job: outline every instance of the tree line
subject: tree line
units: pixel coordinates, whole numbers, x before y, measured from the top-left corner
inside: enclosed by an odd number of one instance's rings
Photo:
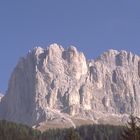
[[[32,128],[25,125],[13,123],[14,122],[10,122],[3,120],[0,121],[0,140],[140,140],[140,119],[131,115],[129,120],[126,126],[122,126],[104,125],[88,125],[75,128],[77,129],[72,128],[62,129],[49,129],[42,133],[38,130]]]

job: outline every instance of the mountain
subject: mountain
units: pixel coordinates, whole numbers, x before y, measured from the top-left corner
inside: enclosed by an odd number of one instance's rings
[[[140,93],[139,95],[140,87],[140,57],[131,53],[131,52],[111,50],[105,52],[95,60],[87,60],[82,52],[78,52],[76,48],[72,46],[66,49],[56,44],[53,44],[44,49],[40,47],[35,48],[31,51],[28,52],[27,56],[20,59],[11,76],[8,87],[7,94],[2,99],[0,105],[0,118],[29,125],[36,127],[45,124],[49,127],[51,126],[56,127],[67,127],[71,126],[75,127],[76,125],[88,123],[105,123],[118,124],[126,121],[128,116],[132,113],[138,116],[140,115]]]
[[[0,93],[0,102],[1,100],[4,95]]]

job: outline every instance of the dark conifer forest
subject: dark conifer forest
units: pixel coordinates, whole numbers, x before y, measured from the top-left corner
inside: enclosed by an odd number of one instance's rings
[[[140,122],[139,118],[131,116],[130,115],[130,120],[126,126],[122,126],[104,125],[88,125],[79,127],[75,129],[74,128],[60,129],[50,129],[43,132],[40,131],[21,124],[18,124],[10,122],[3,120],[0,121],[0,140],[140,140],[140,131],[139,122]]]

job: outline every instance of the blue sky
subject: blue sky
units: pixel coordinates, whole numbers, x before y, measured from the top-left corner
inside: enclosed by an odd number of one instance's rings
[[[8,81],[11,73],[16,64],[21,56],[25,56],[29,49],[31,49],[36,46],[40,46],[45,47],[52,43],[56,43],[60,44],[65,47],[72,45],[76,46],[80,51],[83,51],[88,58],[94,58],[101,54],[104,51],[112,48],[112,49],[132,51],[140,56],[140,0],[58,0],[0,0],[0,67],[0,90],[4,92],[7,88]]]

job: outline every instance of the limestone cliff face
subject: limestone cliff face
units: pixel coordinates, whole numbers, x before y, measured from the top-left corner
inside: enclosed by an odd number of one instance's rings
[[[4,95],[0,93],[0,102],[1,100],[3,96]]]
[[[41,122],[46,121],[51,121],[55,119],[62,118],[71,122],[70,118],[79,118],[90,119],[99,122],[103,119],[114,116],[122,121],[125,115],[129,115],[131,113],[138,115],[140,115],[140,93],[139,95],[140,87],[140,57],[131,53],[124,51],[119,52],[114,50],[110,50],[104,53],[98,58],[95,60],[87,61],[83,53],[77,51],[77,49],[73,46],[66,49],[56,44],[52,44],[51,46],[45,49],[38,47],[33,49],[33,51],[29,52],[25,58],[21,58],[14,70],[12,74],[10,79],[8,88],[7,93],[2,99],[0,106],[0,117],[5,119],[30,125],[32,126]]]

